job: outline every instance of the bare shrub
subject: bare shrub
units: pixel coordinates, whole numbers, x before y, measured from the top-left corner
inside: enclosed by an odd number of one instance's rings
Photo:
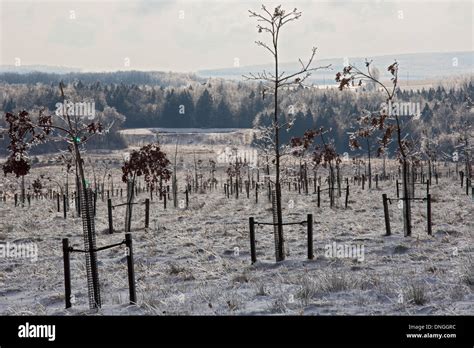
[[[186,271],[187,270],[183,267],[175,263],[170,263],[169,266],[169,274],[172,275],[177,275],[181,273]]]
[[[408,290],[409,301],[412,302],[417,305],[423,305],[428,302],[427,291],[424,285],[420,283],[416,283],[418,284],[412,284],[410,287],[409,292]]]
[[[286,313],[288,309],[287,305],[288,303],[288,297],[283,293],[279,293],[274,299],[271,304],[270,309],[271,313]]]
[[[320,289],[325,292],[337,292],[344,291],[356,287],[355,281],[350,279],[346,272],[341,272],[337,273],[326,274],[322,275],[319,280],[320,285]]]
[[[473,257],[469,256],[468,256],[466,261],[463,263],[462,268],[462,274],[461,276],[462,282],[470,286],[474,286],[474,262]]]
[[[308,276],[304,276],[301,280],[299,284],[300,288],[296,295],[302,302],[306,307],[309,304],[311,300],[317,292],[317,286],[315,282],[312,278]]]
[[[256,292],[256,296],[265,296],[269,294],[266,292],[265,285],[263,282],[259,282],[255,284]]]
[[[465,286],[457,284],[454,288],[452,288],[450,292],[450,296],[453,301],[460,301],[464,298],[466,291]]]
[[[246,273],[244,272],[245,273],[235,275],[232,279],[233,282],[241,283],[245,283],[249,282],[249,279]]]
[[[191,271],[182,266],[179,265],[175,263],[170,263],[169,266],[169,274],[182,277],[183,280],[194,280],[195,278]]]
[[[236,311],[240,309],[243,309],[244,305],[244,304],[241,297],[236,293],[235,292],[231,292],[226,298],[225,301],[228,307],[228,310],[232,312]]]

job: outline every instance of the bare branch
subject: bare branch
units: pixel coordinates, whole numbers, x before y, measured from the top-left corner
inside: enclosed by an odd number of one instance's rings
[[[273,19],[274,16],[267,10],[266,6],[262,5],[262,10],[264,10],[270,17],[271,18]]]
[[[355,66],[353,65],[349,65],[350,68],[355,70],[357,72],[352,74],[353,78],[353,79],[357,79],[368,80],[372,81],[377,84],[378,84],[386,91],[388,99],[392,99],[393,97],[393,91],[391,94],[390,92],[384,84],[370,74],[367,74],[363,72]]]
[[[272,29],[269,28],[265,26],[257,25],[258,32],[260,33],[264,31],[269,32],[267,33],[273,34],[273,33]]]
[[[259,46],[266,48],[274,57],[275,55],[275,53],[268,45],[261,41],[255,41],[255,43]]]
[[[293,17],[291,17],[281,22],[281,25],[279,26],[282,26],[289,22],[299,19],[301,16],[301,12],[299,12],[295,14],[293,13],[291,13],[292,16],[293,14]],[[282,20],[286,17],[288,17],[290,14],[289,14],[283,17]]]
[[[249,17],[256,17],[263,21],[268,22],[270,24],[272,24],[272,21],[257,13],[253,11],[249,10],[247,11],[250,13]]]
[[[313,62],[316,52],[317,48],[313,47],[311,56],[310,57],[307,63],[308,64],[304,64],[300,58],[299,61],[302,67],[300,71],[297,72],[289,75],[280,79],[279,80],[279,86],[288,85],[287,81],[292,78],[295,78],[295,80],[296,81],[292,82],[297,84],[301,82],[301,79],[299,80],[296,78],[300,75],[306,73],[323,69],[327,69],[331,67],[331,65],[323,66],[312,68],[310,68],[312,62]],[[307,79],[310,75],[306,75],[303,79]]]

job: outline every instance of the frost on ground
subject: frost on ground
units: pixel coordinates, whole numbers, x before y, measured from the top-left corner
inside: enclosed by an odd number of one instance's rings
[[[308,212],[314,215],[314,260],[307,260],[306,227],[297,225],[284,226],[287,254],[286,260],[276,264],[274,259],[273,227],[257,226],[256,232],[258,262],[252,265],[250,261],[248,217],[253,216],[258,221],[271,221],[271,206],[263,190],[256,205],[253,192],[248,200],[244,190],[238,199],[225,197],[222,188],[212,192],[191,194],[189,209],[174,208],[170,201],[166,210],[156,196],[151,204],[150,229],[144,230],[144,205],[134,205],[132,226],[138,306],[129,306],[126,259],[123,247],[98,252],[102,307],[97,313],[123,315],[285,315],[474,315],[474,255],[472,249],[472,201],[454,179],[442,178],[438,185],[432,185],[433,236],[428,236],[426,230],[426,204],[413,203],[413,237],[403,238],[402,215],[396,204],[389,205],[393,235],[386,238],[382,204],[382,192],[396,198],[395,182],[379,182],[379,189],[362,190],[360,186],[352,185],[348,209],[344,209],[344,195],[331,210],[327,197],[322,197],[321,208],[317,208],[316,196],[284,191],[284,219],[288,222],[305,220]],[[73,253],[71,257],[72,289],[75,300],[72,309],[64,310],[64,283],[61,239],[67,237],[74,246],[82,248],[82,220],[71,210],[66,220],[57,212],[55,200],[33,200],[30,208],[15,208],[11,200],[0,203],[1,226],[0,243],[37,243],[39,260],[0,258],[0,314],[5,315],[52,315],[89,314],[84,254]],[[114,226],[118,231],[111,235],[107,233],[108,226],[106,201],[98,199],[96,225],[98,247],[123,241],[124,207],[114,209]],[[335,244],[363,247],[363,258],[329,257],[327,247]],[[33,168],[33,174],[59,172],[59,167]],[[143,202],[149,195],[144,191],[136,201]],[[118,167],[114,172],[116,187],[120,177]],[[114,204],[121,203],[120,198],[114,197]]]

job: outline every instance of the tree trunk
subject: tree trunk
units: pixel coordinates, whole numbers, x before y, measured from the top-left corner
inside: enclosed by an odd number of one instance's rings
[[[372,187],[372,178],[371,161],[371,156],[370,143],[368,139],[367,138],[368,156],[368,169],[369,185],[369,189],[373,188]]]
[[[125,232],[130,232],[131,228],[132,213],[133,203],[135,188],[135,176],[134,174],[132,181],[127,182],[127,201],[125,219]]]
[[[386,179],[386,156],[384,153],[383,158],[383,177],[385,181]]]
[[[87,186],[82,160],[76,139],[73,139],[74,148],[76,157],[76,167],[78,171],[77,176],[79,184],[78,193],[82,192],[84,203],[85,211],[82,212],[83,216],[83,223],[88,230],[83,232],[88,234],[85,237],[88,252],[86,256],[86,268],[91,271],[88,275],[92,281],[92,288],[93,294],[89,294],[90,298],[93,295],[94,303],[89,305],[94,308],[102,306],[101,304],[98,271],[95,248],[95,232],[93,229],[93,216],[91,216],[88,208],[91,204],[90,199],[91,198],[87,191]]]
[[[22,176],[21,183],[21,199],[22,207],[24,207],[25,201],[25,178],[26,177]]]
[[[277,42],[275,39],[274,43],[275,53],[275,80],[274,103],[274,122],[275,144],[275,162],[276,178],[275,185],[276,197],[277,219],[277,234],[278,240],[277,261],[282,261],[285,259],[284,246],[284,242],[282,214],[281,192],[280,181],[280,163],[279,132],[278,109],[278,83],[279,85],[278,76],[278,59]]]
[[[411,236],[411,212],[410,205],[409,182],[409,165],[405,157],[402,161],[402,166],[403,170],[402,171],[403,199],[404,234],[406,236]]]
[[[177,208],[177,196],[178,192],[177,180],[176,173],[174,173],[173,176],[172,191],[173,189],[173,200],[174,208]]]

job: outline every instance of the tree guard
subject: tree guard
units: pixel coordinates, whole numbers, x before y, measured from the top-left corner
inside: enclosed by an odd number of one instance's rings
[[[84,245],[86,264],[86,268],[88,288],[89,304],[90,309],[101,308],[101,303],[99,279],[97,261],[95,227],[93,216],[93,208],[92,197],[93,193],[91,189],[80,189],[83,229]]]

